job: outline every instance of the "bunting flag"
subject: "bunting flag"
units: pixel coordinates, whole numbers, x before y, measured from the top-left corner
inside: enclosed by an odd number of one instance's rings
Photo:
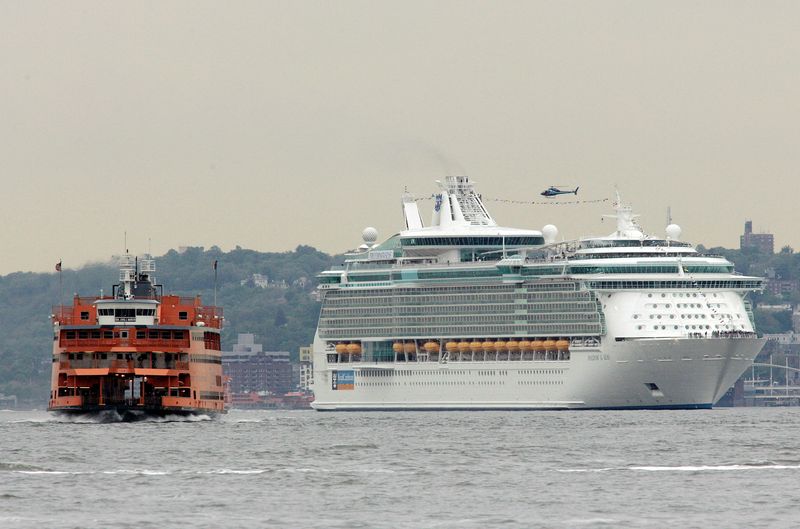
[[[511,204],[530,205],[572,205],[587,204],[607,202],[611,199],[608,198],[583,200],[573,200],[567,201],[557,200],[533,201],[527,201],[493,198],[482,198],[483,201],[499,202]],[[442,196],[440,195],[431,195],[433,196],[419,197],[415,197],[413,198],[416,202],[435,199]],[[441,198],[439,198],[436,205],[439,205]]]
[[[55,269],[57,272],[61,272],[62,268],[62,261],[61,260],[55,265]]]

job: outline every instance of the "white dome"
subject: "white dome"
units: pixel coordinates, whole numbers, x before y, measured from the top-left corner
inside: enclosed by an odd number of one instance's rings
[[[554,243],[558,234],[558,230],[557,227],[551,224],[547,224],[542,229],[542,233],[546,244],[550,244]]]
[[[679,225],[675,224],[671,224],[666,227],[666,234],[668,239],[673,240],[679,240],[682,231]]]
[[[377,239],[378,235],[378,231],[373,227],[366,227],[362,232],[362,237],[365,243],[370,245],[374,243]]]

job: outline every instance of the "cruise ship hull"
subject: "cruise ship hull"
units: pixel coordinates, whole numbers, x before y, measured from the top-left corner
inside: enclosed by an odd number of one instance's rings
[[[329,364],[326,370],[316,372],[314,409],[323,411],[390,410],[537,410],[560,409],[688,409],[711,408],[751,364],[765,342],[762,338],[715,338],[639,339],[604,342],[600,347],[571,349],[570,360],[546,361],[500,361],[408,362]],[[353,378],[353,385],[334,384],[334,379],[343,380],[342,375]],[[320,351],[320,361],[324,361],[324,351]]]

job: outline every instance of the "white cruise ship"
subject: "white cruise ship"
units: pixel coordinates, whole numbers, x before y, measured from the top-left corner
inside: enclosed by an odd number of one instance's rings
[[[680,239],[680,227],[668,225],[665,239],[644,235],[630,207],[615,202],[617,230],[608,236],[556,243],[557,229],[549,224],[540,231],[499,227],[466,176],[448,177],[435,195],[432,225],[423,226],[416,200],[406,194],[402,201],[406,229],[377,245],[375,229],[364,229],[364,244],[350,255],[343,266],[320,274],[323,305],[313,346],[315,410],[535,409],[710,408],[751,364],[765,342],[756,336],[747,293],[762,289],[762,278],[737,275],[726,258],[701,254]]]

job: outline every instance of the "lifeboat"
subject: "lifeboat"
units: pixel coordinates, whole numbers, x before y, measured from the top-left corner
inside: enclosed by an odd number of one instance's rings
[[[435,342],[431,341],[429,341],[424,344],[424,349],[429,353],[433,353],[438,351],[439,349],[439,344]]]
[[[548,339],[543,342],[543,349],[547,351],[554,351],[556,348],[556,341],[551,339]]]
[[[499,340],[494,343],[494,347],[495,351],[499,352],[507,350],[506,349],[506,342]]]
[[[352,343],[346,346],[346,348],[348,353],[353,354],[360,354],[362,350],[361,345],[357,343]]]
[[[416,344],[413,342],[408,342],[403,345],[403,351],[408,354],[417,352],[416,351]]]
[[[483,348],[483,344],[479,341],[475,340],[477,341],[474,341],[469,344],[472,351],[473,352],[478,352],[482,350]]]
[[[570,342],[568,340],[564,339],[559,339],[561,340],[556,341],[555,346],[559,351],[564,351],[569,349]]]
[[[494,342],[490,341],[487,340],[482,343],[482,346],[484,350],[488,352],[494,350]]]
[[[519,346],[520,350],[524,352],[528,352],[532,350],[532,342],[526,339],[524,339],[519,342]]]
[[[344,354],[348,352],[348,345],[344,343],[338,343],[335,349],[338,354]]]
[[[507,349],[511,352],[516,352],[520,350],[520,343],[515,340],[509,340],[506,344]]]
[[[544,344],[545,342],[539,339],[535,339],[535,340],[531,342],[531,348],[535,351],[541,351],[545,350],[545,346]]]
[[[402,353],[403,351],[403,344],[400,342],[394,342],[392,347],[394,352],[397,353]]]
[[[458,351],[458,343],[453,341],[449,341],[451,342],[447,342],[445,347],[447,351],[448,352],[452,353]]]
[[[470,351],[470,343],[466,341],[461,341],[463,342],[459,342],[458,347],[460,353],[466,353]]]

